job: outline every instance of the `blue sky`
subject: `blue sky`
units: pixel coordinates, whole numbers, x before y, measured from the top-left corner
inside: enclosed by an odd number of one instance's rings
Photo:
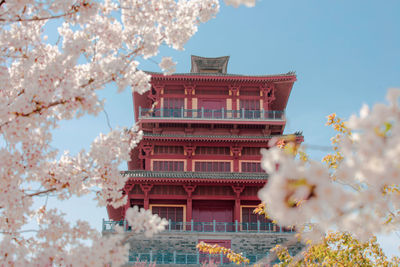
[[[174,51],[166,46],[161,49],[161,56],[172,56],[178,63],[176,72],[190,72],[190,54],[208,57],[231,56],[227,72],[241,74],[274,74],[296,71],[298,80],[295,84],[288,103],[287,112],[288,121],[285,133],[303,131],[305,143],[310,145],[329,146],[333,131],[325,126],[326,116],[334,112],[346,119],[353,113],[357,113],[363,103],[371,104],[383,101],[388,88],[400,86],[400,1],[340,0],[332,1],[310,0],[285,0],[273,1],[259,0],[255,8],[242,7],[238,8],[228,7],[221,3],[221,10],[215,19],[199,27],[199,31],[187,44],[184,51]],[[63,149],[69,149],[73,154],[82,148],[86,148],[99,132],[107,132],[108,128],[104,114],[96,118],[87,116],[78,120],[64,122],[54,133],[54,146]],[[131,94],[129,90],[117,95],[115,88],[109,87],[100,94],[107,98],[106,107],[112,127],[133,125],[133,110]],[[62,204],[52,200],[48,202],[50,206],[61,206],[70,220],[83,219],[90,221],[91,225],[100,230],[102,218],[107,218],[106,209],[96,207],[90,197],[71,200]],[[396,236],[390,236],[381,242],[386,252],[399,254],[397,249],[400,239]],[[155,62],[142,62],[141,68],[145,70],[160,71]],[[313,159],[320,160],[326,151],[311,149],[307,151]],[[159,62],[162,57],[156,57],[154,61]]]

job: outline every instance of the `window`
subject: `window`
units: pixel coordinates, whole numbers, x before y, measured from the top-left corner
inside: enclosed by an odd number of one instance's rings
[[[181,117],[182,115],[182,110],[181,110],[184,106],[184,99],[182,98],[164,98],[164,105],[163,103],[164,111],[164,117]]]
[[[230,148],[228,147],[197,147],[195,152],[196,154],[205,155],[213,154],[216,155],[230,155]]]
[[[260,118],[260,100],[258,99],[243,99],[241,100],[240,101],[240,109],[243,110],[244,110],[244,115],[243,113],[244,118]]]
[[[153,161],[153,171],[184,171],[184,162],[182,161]]]
[[[230,172],[231,170],[231,163],[229,162],[195,162],[195,171],[208,172]]]
[[[242,230],[246,231],[247,230],[258,230],[258,222],[259,220],[259,224],[260,230],[269,230],[273,231],[274,230],[272,222],[263,215],[258,215],[253,212],[256,207],[252,207],[242,207]]]
[[[154,154],[158,155],[161,154],[184,154],[183,151],[183,147],[181,146],[155,146],[154,149]]]
[[[263,215],[258,215],[253,212],[256,207],[254,206],[249,207],[247,206],[243,207],[242,205],[241,212],[241,220],[242,218],[241,230],[245,231],[252,230],[257,231],[258,229],[263,231],[284,232],[291,232],[295,230],[293,227],[281,227],[273,223]]]
[[[242,155],[261,155],[260,149],[262,148],[259,147],[244,147],[242,150]]]
[[[158,215],[162,218],[164,218],[169,221],[170,220],[171,221],[171,225],[169,227],[173,230],[183,230],[184,224],[183,225],[184,219],[184,206],[162,206],[152,205],[151,208],[153,214],[157,214]]]
[[[263,172],[260,162],[242,162],[241,165],[241,171],[244,172],[256,172],[258,173]]]

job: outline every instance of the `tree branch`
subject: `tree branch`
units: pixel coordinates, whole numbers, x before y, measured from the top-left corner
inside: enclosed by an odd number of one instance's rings
[[[34,193],[30,194],[26,194],[26,196],[30,197],[37,196],[42,194],[46,194],[57,190],[56,188],[52,188],[50,189],[46,189],[48,190],[41,191]]]

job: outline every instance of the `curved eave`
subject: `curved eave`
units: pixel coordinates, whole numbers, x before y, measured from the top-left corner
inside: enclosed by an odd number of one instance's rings
[[[246,82],[270,82],[268,81],[277,82],[294,82],[297,80],[296,75],[288,75],[284,74],[263,76],[252,76],[230,75],[214,75],[206,74],[202,75],[184,74],[179,74],[165,75],[158,73],[147,72],[152,76],[152,80],[156,81],[161,80],[177,81],[186,80],[191,79],[189,80],[206,81],[223,81]]]

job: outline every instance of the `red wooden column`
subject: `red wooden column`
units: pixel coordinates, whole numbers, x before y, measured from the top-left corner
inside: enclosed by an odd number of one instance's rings
[[[184,85],[184,87],[186,91],[187,106],[186,109],[192,109],[192,99],[195,87],[194,85],[190,84],[188,85]]]
[[[142,145],[142,148],[145,153],[144,160],[145,158],[145,170],[151,170],[151,163],[150,165],[151,160],[150,158],[152,150],[153,150],[153,145],[152,145],[148,143]]]
[[[241,154],[242,147],[237,145],[238,144],[234,144],[231,148],[231,153],[232,151],[234,161],[233,162],[233,171],[235,172],[239,172],[239,157]]]
[[[190,222],[192,219],[192,194],[196,187],[196,185],[183,185],[184,188],[187,194],[187,198],[186,213],[186,222]]]
[[[135,184],[126,184],[124,188],[125,193],[127,197],[127,201],[124,207],[123,216],[125,219],[125,215],[128,208],[130,208],[130,198],[129,194],[132,190],[134,188]]]
[[[232,110],[238,110],[237,103],[237,101],[239,93],[240,86],[236,85],[231,85],[233,86],[229,86],[230,93],[232,100]]]
[[[262,91],[263,95],[263,108],[265,111],[270,110],[270,106],[271,102],[275,100],[275,85],[272,83],[267,83],[265,84],[260,86],[260,90]]]
[[[155,108],[161,108],[161,92],[164,88],[164,85],[162,85],[156,84],[158,85],[153,85],[154,91],[155,89],[155,94],[149,94],[149,96],[153,101],[153,103],[157,103],[156,104]]]
[[[192,156],[196,148],[196,147],[191,144],[188,145],[184,147],[186,155],[186,171],[193,171],[192,168]]]
[[[240,222],[240,195],[243,191],[245,187],[244,185],[232,185],[232,188],[236,195],[235,201],[234,214],[234,220]]]
[[[140,184],[140,186],[142,190],[143,191],[145,196],[144,197],[144,209],[149,209],[149,193],[153,186],[154,185],[148,184]]]

